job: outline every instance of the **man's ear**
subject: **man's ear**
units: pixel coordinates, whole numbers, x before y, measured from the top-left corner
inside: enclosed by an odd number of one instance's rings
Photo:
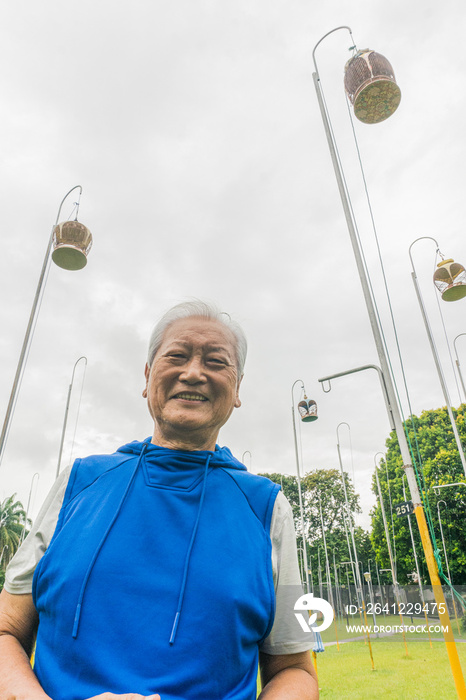
[[[147,398],[147,390],[150,372],[150,368],[146,362],[145,366],[144,373],[146,381],[146,384],[143,390],[142,395],[144,398]]]
[[[244,375],[242,375],[238,382],[236,392],[236,398],[234,406],[238,409],[241,405],[241,401],[239,395],[239,389]]]

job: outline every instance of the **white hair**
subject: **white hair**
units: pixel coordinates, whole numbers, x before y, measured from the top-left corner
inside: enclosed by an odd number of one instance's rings
[[[238,375],[238,379],[242,378],[247,352],[247,342],[245,334],[239,324],[230,317],[227,313],[222,311],[213,303],[197,300],[182,302],[169,309],[156,324],[152,332],[149,343],[147,362],[148,366],[150,367],[156,354],[162,343],[164,334],[167,328],[178,320],[185,318],[196,317],[203,317],[207,319],[216,320],[230,330],[235,339],[235,350]]]

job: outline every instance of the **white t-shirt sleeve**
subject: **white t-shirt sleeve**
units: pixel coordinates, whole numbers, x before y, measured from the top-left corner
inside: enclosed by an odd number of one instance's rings
[[[304,632],[294,613],[294,604],[304,592],[302,587],[300,578],[293,516],[291,506],[280,490],[275,501],[270,530],[272,545],[272,560],[273,574],[276,596],[276,609],[274,623],[270,633],[261,646],[261,651],[271,655],[291,654],[309,650],[314,646],[315,641],[313,631]]]
[[[18,595],[31,593],[33,577],[36,566],[48,547],[54,533],[63,501],[71,470],[71,465],[59,475],[47,497],[27,537],[8,565],[6,572],[4,588],[9,593]]]

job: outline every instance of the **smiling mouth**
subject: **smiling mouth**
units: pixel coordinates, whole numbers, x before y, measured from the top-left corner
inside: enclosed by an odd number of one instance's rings
[[[199,394],[189,393],[183,392],[185,393],[180,393],[176,395],[172,398],[179,399],[190,401],[198,401],[203,402],[209,400],[204,396]]]

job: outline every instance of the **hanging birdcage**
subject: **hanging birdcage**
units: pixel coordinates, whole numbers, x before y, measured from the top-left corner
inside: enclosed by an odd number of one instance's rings
[[[318,418],[317,413],[317,405],[315,401],[306,399],[308,398],[304,394],[304,399],[298,403],[298,409],[302,422],[310,422],[315,420]]]
[[[377,123],[386,119],[394,113],[398,107],[401,99],[401,92],[395,80],[395,76],[391,65],[385,57],[369,49],[365,49],[360,51],[348,61],[345,67],[345,75],[344,80],[345,90],[354,109],[355,116],[364,123]]]
[[[72,221],[65,221],[55,226],[53,232],[53,243],[54,249],[52,254],[52,258],[55,264],[62,268],[69,270],[78,270],[83,268],[87,263],[87,256],[92,246],[92,235],[88,228],[76,220]]]
[[[457,263],[452,259],[443,260],[437,264],[437,269],[434,274],[433,279],[435,285],[440,292],[443,300],[448,301],[456,301],[466,296],[466,270],[461,264]]]

